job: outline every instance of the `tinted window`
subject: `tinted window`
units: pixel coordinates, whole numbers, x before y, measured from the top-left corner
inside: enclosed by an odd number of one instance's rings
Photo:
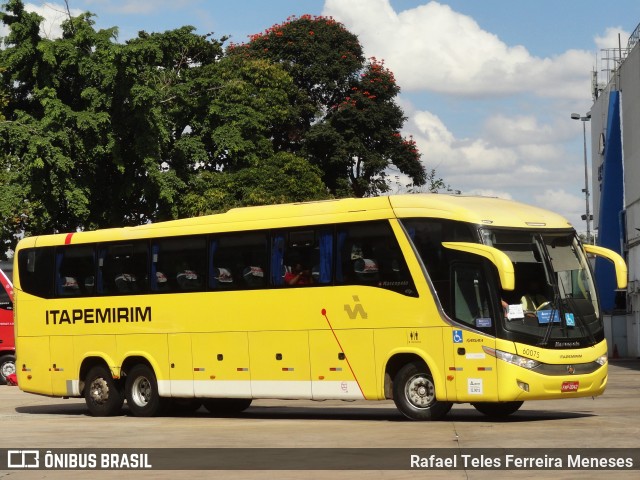
[[[481,264],[476,264],[454,263],[452,270],[453,295],[454,300],[452,303],[453,311],[448,313],[457,320],[473,328],[482,330],[489,333],[493,331],[493,326],[492,315],[490,307],[490,297],[488,289],[488,283],[484,275]]]
[[[450,267],[451,263],[458,255],[455,251],[444,248],[442,242],[452,241],[461,242],[471,242],[478,243],[473,228],[468,224],[441,219],[431,219],[420,218],[416,219],[405,219],[401,221],[419,253],[442,305],[447,312],[451,312],[451,296]]]
[[[267,252],[267,234],[263,232],[248,232],[220,235],[212,238],[209,245],[210,255],[210,286],[214,289],[242,289],[263,288],[267,286],[269,262]]]
[[[271,283],[276,286],[303,286],[331,284],[332,280],[333,251],[334,247],[332,230],[326,228],[321,230],[305,229],[297,229],[278,231],[272,235],[271,264]]]
[[[95,255],[93,246],[70,246],[68,247],[59,247],[56,251],[56,269],[55,276],[57,296],[80,296],[93,295],[95,291]]]
[[[146,241],[133,243],[104,245],[99,249],[98,292],[106,294],[125,294],[144,293],[148,291],[148,277],[147,270],[148,254]]]
[[[152,243],[152,257],[150,282],[152,291],[165,292],[197,291],[203,289],[206,285],[206,237],[179,237],[175,238],[156,240]]]
[[[46,247],[35,249],[27,249],[19,251],[18,262],[21,288],[27,293],[45,298],[49,298],[53,297],[54,258],[54,247]]]
[[[412,296],[417,295],[414,285],[398,243],[388,222],[366,222],[346,225],[338,225],[337,231],[336,280],[336,284],[353,284],[377,286]]]

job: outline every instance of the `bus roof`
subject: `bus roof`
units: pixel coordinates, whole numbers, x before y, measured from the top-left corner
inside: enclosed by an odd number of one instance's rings
[[[559,214],[540,208],[514,201],[492,197],[432,194],[425,194],[421,195],[401,195],[388,197],[398,218],[413,217],[427,217],[444,218],[476,224],[516,228],[540,228],[563,229],[573,228],[571,223]]]
[[[40,246],[152,237],[168,235],[186,235],[214,232],[225,232],[258,229],[292,227],[309,225],[394,218],[422,217],[451,219],[474,224],[520,228],[549,228],[564,229],[571,228],[571,224],[563,217],[550,211],[513,201],[489,197],[436,194],[408,194],[366,198],[353,198],[263,206],[235,208],[224,213],[148,224],[139,226],[107,229],[94,231],[33,237],[21,241],[23,247],[36,244]]]

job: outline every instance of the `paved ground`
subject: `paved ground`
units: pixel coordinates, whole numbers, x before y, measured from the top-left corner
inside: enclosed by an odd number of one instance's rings
[[[640,447],[640,361],[618,361],[610,366],[609,386],[604,396],[596,398],[525,403],[519,412],[503,421],[490,421],[468,405],[456,405],[443,421],[424,423],[405,421],[390,402],[363,402],[257,401],[244,414],[229,418],[213,418],[203,409],[193,414],[149,419],[131,417],[124,408],[122,416],[107,418],[90,418],[82,399],[54,399],[26,394],[15,387],[0,387],[0,421],[2,426],[1,449],[89,448],[93,449],[126,448],[136,449],[177,447],[206,448],[246,447],[251,448],[279,447],[288,448],[344,448],[387,447],[415,449],[451,448],[455,451],[479,448],[547,448],[590,449],[613,448],[631,449]],[[640,478],[640,472],[572,471],[541,470],[536,472],[459,470],[444,472],[399,470],[361,471],[160,471],[9,471],[0,471],[0,478],[14,479],[33,478],[191,478],[232,478],[325,479],[370,478],[393,479],[438,478],[481,479],[512,478],[517,475],[534,475],[538,478]]]

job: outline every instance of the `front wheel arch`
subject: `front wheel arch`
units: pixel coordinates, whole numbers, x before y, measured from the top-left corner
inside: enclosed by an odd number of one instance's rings
[[[431,373],[436,389],[441,398],[446,398],[446,387],[443,377],[437,374],[437,369],[432,369],[433,360],[429,358],[425,359],[423,356],[416,352],[403,352],[399,353],[393,353],[389,358],[386,363],[383,382],[384,388],[384,399],[393,399],[393,386],[394,380],[399,370],[409,363],[415,363],[421,365]]]

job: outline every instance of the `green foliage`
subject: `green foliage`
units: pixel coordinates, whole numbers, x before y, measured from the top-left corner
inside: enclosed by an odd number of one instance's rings
[[[185,216],[194,216],[222,212],[234,207],[328,199],[327,191],[321,180],[321,173],[319,169],[311,165],[304,159],[290,153],[280,152],[264,162],[237,171],[219,172],[203,171],[193,178],[183,203],[184,209],[181,213]]]

